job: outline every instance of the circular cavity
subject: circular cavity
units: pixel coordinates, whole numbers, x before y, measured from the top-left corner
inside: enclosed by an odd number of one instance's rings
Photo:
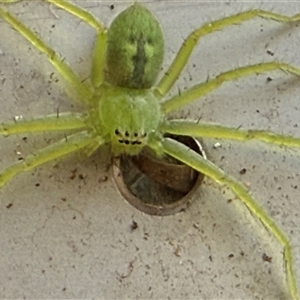
[[[151,215],[171,215],[185,210],[192,202],[195,197],[192,197],[195,192],[203,180],[204,175],[183,164],[175,159],[168,156],[162,158],[158,158],[150,151],[143,151],[140,155],[134,156],[123,155],[116,159],[113,169],[114,178],[118,188],[123,197],[132,205],[141,211]],[[200,143],[196,139],[186,136],[169,135],[168,137],[172,138],[184,144],[198,153],[203,157],[206,158],[205,154]]]

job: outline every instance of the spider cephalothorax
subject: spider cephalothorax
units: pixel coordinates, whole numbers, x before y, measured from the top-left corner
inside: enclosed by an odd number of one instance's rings
[[[111,143],[114,153],[120,153],[137,154],[144,146],[148,145],[152,135],[157,131],[158,126],[161,121],[161,108],[154,94],[152,89],[134,89],[122,87],[117,87],[109,85],[102,85],[97,92],[101,96],[97,100],[99,103],[99,128],[96,130],[108,138],[106,142]],[[144,117],[146,113],[147,118]]]

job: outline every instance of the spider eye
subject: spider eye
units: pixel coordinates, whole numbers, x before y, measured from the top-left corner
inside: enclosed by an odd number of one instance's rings
[[[141,132],[140,133],[138,132],[131,133],[128,131],[121,131],[117,129],[115,129],[114,132],[117,137],[118,137],[117,141],[122,144],[129,145],[141,145],[143,142],[143,140],[146,136],[147,138],[147,133]]]

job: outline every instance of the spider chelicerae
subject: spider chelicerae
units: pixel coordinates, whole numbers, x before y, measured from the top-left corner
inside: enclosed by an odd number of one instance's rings
[[[297,300],[298,296],[295,275],[293,269],[292,249],[287,237],[268,214],[260,207],[244,185],[198,154],[174,140],[164,137],[165,133],[190,136],[228,139],[245,141],[253,139],[280,146],[300,147],[300,139],[292,137],[261,130],[248,130],[189,120],[171,120],[167,117],[169,113],[173,112],[216,89],[223,83],[251,75],[275,71],[284,71],[299,76],[300,69],[286,63],[276,61],[244,66],[228,71],[195,86],[170,98],[166,96],[185,66],[195,46],[200,38],[217,30],[258,17],[284,22],[294,22],[300,20],[300,14],[290,17],[272,12],[254,9],[208,23],[195,30],[187,37],[170,67],[155,85],[163,59],[164,38],[159,23],[143,5],[133,4],[115,19],[108,30],[91,14],[67,1],[47,0],[49,2],[73,14],[97,30],[90,77],[87,81],[79,78],[59,55],[42,41],[37,35],[24,25],[4,7],[0,9],[0,16],[37,48],[46,55],[49,61],[71,86],[80,102],[87,109],[82,113],[60,113],[31,120],[1,123],[0,134],[7,136],[14,134],[72,130],[64,139],[33,154],[5,169],[0,174],[0,188],[19,173],[74,152],[81,150],[88,156],[95,152],[101,145],[110,144],[114,155],[125,153],[131,155],[137,154],[145,147],[150,148],[159,156],[167,154],[190,166],[221,184],[227,185],[233,192],[278,240],[284,250],[288,286],[292,297]]]

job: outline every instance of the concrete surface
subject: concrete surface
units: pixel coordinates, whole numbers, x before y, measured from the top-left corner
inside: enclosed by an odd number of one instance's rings
[[[87,160],[75,155],[19,176],[0,190],[0,298],[77,299],[81,298],[124,299],[168,299],[288,299],[281,249],[277,242],[228,191],[207,179],[195,196],[197,200],[187,211],[168,217],[153,217],[140,212],[126,203],[119,193],[113,180],[111,170],[106,172],[99,152]],[[297,282],[300,287],[299,173],[300,152],[256,143],[240,143],[220,141],[221,147],[213,149],[215,141],[205,139],[204,144],[209,158],[223,169],[248,185],[252,193],[288,235],[294,248]],[[278,132],[300,136],[298,123],[300,118],[299,79],[280,72],[264,75],[254,76],[225,85],[205,98],[192,104],[176,116],[198,118],[236,127],[269,129]],[[221,72],[243,65],[278,59],[299,66],[300,30],[298,25],[283,25],[270,21],[257,19],[205,37],[200,43],[172,92],[187,88]],[[46,59],[4,22],[0,19],[0,80],[1,98],[0,121],[11,120],[14,116],[33,117],[61,111],[74,111],[81,109],[69,100],[62,88],[63,83]],[[84,79],[89,73],[91,48],[93,44],[93,30],[77,19],[41,1],[24,1],[7,6],[65,58]],[[252,8],[260,7],[289,15],[300,12],[300,1],[285,3],[269,3],[233,1],[209,2],[189,2],[158,1],[145,3],[161,21],[166,40],[165,71],[188,32],[206,22]],[[60,134],[39,134],[0,139],[0,170],[18,159],[58,139]],[[107,24],[131,2],[77,1]],[[263,253],[272,258],[270,262],[263,259]],[[243,175],[239,172],[245,168],[247,172]],[[273,81],[266,81],[269,75]],[[133,230],[134,221],[138,227]]]

